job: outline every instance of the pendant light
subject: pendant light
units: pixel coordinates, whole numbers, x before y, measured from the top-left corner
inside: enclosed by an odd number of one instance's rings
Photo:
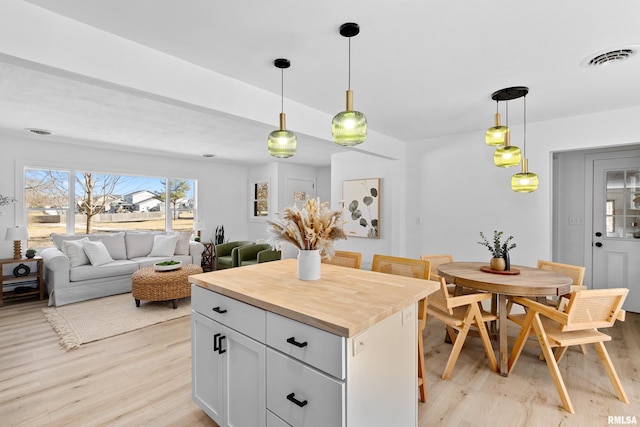
[[[284,112],[283,103],[284,69],[291,67],[288,59],[279,58],[274,61],[274,67],[281,69],[281,112],[279,118],[279,130],[275,130],[269,134],[268,141],[268,150],[271,156],[279,158],[287,158],[292,156],[295,154],[297,145],[297,139],[295,133],[286,130],[286,117]]]
[[[500,115],[498,110],[499,102],[500,101],[496,100],[495,126],[488,129],[485,134],[485,141],[487,145],[492,146],[500,146],[504,145],[510,131],[509,127],[500,124]]]
[[[359,34],[359,25],[355,23],[345,23],[340,28],[340,33],[343,37],[347,37],[349,41],[349,70],[348,89],[346,92],[346,110],[337,114],[333,119],[332,124],[332,135],[335,142],[340,145],[347,146],[354,146],[360,144],[366,139],[367,133],[367,122],[366,117],[363,113],[353,110],[353,93],[350,86],[351,50],[351,38]]]
[[[496,149],[494,153],[494,164],[499,167],[510,167],[517,166],[521,160],[521,152],[518,147],[510,145],[510,132],[506,132],[505,135],[504,145]],[[524,87],[512,87],[499,90],[492,94],[492,99],[498,101],[507,101],[519,98],[523,96],[528,92],[528,88]],[[507,128],[508,126],[508,102],[507,104]]]
[[[538,176],[534,173],[528,171],[528,160],[526,157],[526,93],[524,96],[524,117],[523,132],[524,136],[523,141],[523,147],[522,172],[520,173],[514,174],[511,180],[511,187],[514,192],[529,193],[538,190],[539,181]]]

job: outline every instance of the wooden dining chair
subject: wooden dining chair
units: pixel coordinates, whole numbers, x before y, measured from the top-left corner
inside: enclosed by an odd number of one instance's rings
[[[436,254],[434,255],[421,255],[420,259],[426,261],[430,261],[430,279],[435,281],[439,281],[440,279],[437,268],[441,264],[449,263],[453,262],[453,255],[449,254]]]
[[[334,255],[330,258],[323,258],[321,262],[324,263],[341,266],[359,269],[361,268],[362,260],[362,254],[358,252],[342,251],[335,251]]]
[[[430,280],[430,262],[415,259],[374,254],[372,261],[372,271]],[[424,299],[419,301],[418,308],[418,329],[417,333],[418,361],[418,384],[420,399],[422,402],[426,402],[426,371],[424,361],[424,349],[423,332],[426,326],[426,302]]]
[[[526,316],[509,358],[509,373],[513,370],[525,344],[530,334],[535,333],[559,395],[566,410],[571,413],[575,413],[558,365],[569,346],[593,343],[618,398],[625,403],[630,403],[604,345],[604,341],[610,341],[611,337],[599,331],[598,328],[612,327],[616,320],[624,321],[625,313],[621,308],[629,291],[625,288],[605,289],[580,290],[572,293],[564,312],[532,300],[515,296],[514,301],[528,308]],[[551,351],[557,347],[555,354]]]
[[[451,296],[445,279],[440,277],[440,291],[431,294],[427,299],[427,314],[432,315],[444,323],[449,331],[453,345],[450,355],[442,375],[442,379],[449,379],[466,338],[472,326],[477,328],[492,370],[497,371],[498,367],[494,351],[492,347],[485,323],[497,320],[497,316],[483,310],[481,302],[485,300],[490,300],[492,295],[488,293],[476,293],[457,296]]]

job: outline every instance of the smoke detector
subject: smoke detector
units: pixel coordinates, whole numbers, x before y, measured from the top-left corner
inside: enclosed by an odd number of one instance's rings
[[[628,45],[618,48],[605,50],[588,57],[581,61],[581,65],[585,67],[596,67],[624,61],[637,54],[640,49],[640,45]]]

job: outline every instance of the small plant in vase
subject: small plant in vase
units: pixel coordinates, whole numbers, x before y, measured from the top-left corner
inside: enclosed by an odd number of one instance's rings
[[[34,258],[37,252],[35,249],[27,249],[25,253],[26,257],[29,258]]]
[[[491,267],[493,270],[504,271],[510,270],[509,250],[516,248],[516,244],[511,242],[514,236],[510,236],[503,242],[502,240],[504,232],[495,230],[494,229],[493,242],[490,242],[481,231],[480,235],[483,241],[479,242],[478,243],[488,248],[492,254]]]

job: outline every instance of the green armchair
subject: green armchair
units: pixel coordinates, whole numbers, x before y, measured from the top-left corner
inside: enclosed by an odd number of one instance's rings
[[[281,259],[281,251],[272,249],[270,244],[252,244],[244,246],[238,248],[237,254],[238,266],[243,266],[272,261],[279,260]]]
[[[251,241],[236,241],[234,242],[229,242],[215,245],[215,256],[216,268],[217,270],[235,267],[239,265],[237,259],[237,254],[238,248],[247,245],[255,243]]]

